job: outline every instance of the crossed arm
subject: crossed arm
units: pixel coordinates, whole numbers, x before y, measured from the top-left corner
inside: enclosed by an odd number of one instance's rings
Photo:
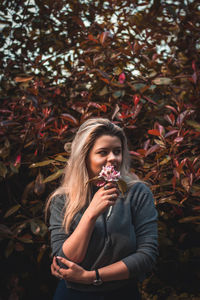
[[[137,248],[136,253],[133,253],[119,261],[99,269],[100,276],[103,281],[123,280],[132,277],[142,280],[146,277],[145,274],[151,271],[156,259],[157,253],[157,213],[153,203],[153,197],[149,190],[143,190],[140,186],[135,188],[130,196],[134,195],[135,199],[133,203],[133,212],[135,221],[135,225],[137,244]],[[97,212],[101,211],[101,215],[110,205],[114,205],[109,198],[109,193],[105,193],[100,188],[95,195],[90,205],[86,210],[73,233],[66,238],[65,232],[60,238],[60,241],[65,240],[62,247],[56,248],[54,245],[54,255],[65,256],[68,259],[60,259],[60,263],[67,265],[68,269],[60,268],[54,258],[51,268],[53,275],[64,278],[69,281],[70,281],[88,284],[92,283],[95,278],[95,271],[89,271],[85,270],[79,265],[83,260],[87,252],[88,246],[95,224],[97,217]],[[57,234],[53,238],[56,242],[59,238]],[[59,219],[57,226],[59,229]],[[111,188],[110,193],[113,192]]]
[[[115,185],[111,183],[108,190],[101,188],[97,191],[92,200],[88,208],[87,208],[80,221],[73,233],[67,238],[63,244],[62,249],[63,253],[68,259],[57,257],[57,258],[61,263],[66,265],[69,269],[60,268],[56,261],[55,256],[54,258],[51,267],[52,274],[70,281],[87,284],[91,284],[94,280],[96,276],[94,271],[88,271],[77,265],[82,262],[86,254],[91,236],[92,235],[97,217],[105,211],[109,206],[114,205],[116,199],[110,198],[113,194],[118,198],[118,191]],[[127,266],[121,261],[115,263],[105,267],[99,269],[99,274],[103,281],[120,280],[129,278],[129,272]]]

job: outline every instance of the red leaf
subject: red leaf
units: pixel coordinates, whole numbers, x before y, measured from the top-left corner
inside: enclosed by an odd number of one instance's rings
[[[182,141],[183,139],[183,137],[178,137],[174,139],[174,142],[178,143]]]
[[[143,156],[146,156],[147,151],[144,149],[138,149],[137,152]]]
[[[147,156],[156,151],[160,149],[160,146],[159,145],[155,145],[153,146],[147,150],[146,155]]]
[[[141,154],[137,152],[133,151],[128,152],[132,155],[139,156],[141,156]]]
[[[196,64],[194,59],[192,62],[192,68],[195,72],[196,70]]]
[[[105,41],[110,34],[109,31],[105,31],[107,32],[103,32],[100,36],[100,43],[103,45]]]
[[[15,162],[14,165],[15,166],[19,165],[21,161],[21,155],[20,153],[17,157]]]
[[[101,109],[103,112],[107,112],[107,106],[105,105],[101,105]]]
[[[110,81],[108,79],[101,77],[100,78],[100,79],[108,84],[110,84]]]
[[[174,190],[175,190],[176,184],[176,177],[174,176],[172,180],[172,185]]]
[[[171,110],[176,114],[178,114],[177,110],[173,107],[168,105],[164,106],[168,108]]]
[[[137,106],[138,102],[139,103],[141,96],[140,95],[138,96],[139,95],[134,95],[133,98],[134,105]]]
[[[147,101],[156,105],[157,105],[157,103],[148,97],[143,95],[143,98],[147,100]]]
[[[158,130],[154,129],[152,130],[148,130],[148,134],[154,135],[157,136],[161,136],[160,132]]]
[[[26,82],[32,80],[34,76],[31,76],[27,77],[15,77],[14,81],[15,80],[17,82]]]
[[[93,35],[89,34],[88,37],[88,39],[98,44],[99,43],[97,39],[95,39]]]
[[[79,123],[78,123],[77,119],[72,116],[72,115],[65,113],[64,113],[60,116],[63,118],[67,120],[74,125],[78,126]]]
[[[178,130],[172,130],[168,132],[165,136],[165,138],[166,138],[178,132]]]

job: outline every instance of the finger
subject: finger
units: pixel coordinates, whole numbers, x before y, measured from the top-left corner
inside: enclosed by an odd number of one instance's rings
[[[119,196],[116,194],[113,194],[109,195],[109,200],[112,201],[117,200],[115,199]]]
[[[53,262],[52,262],[55,268],[59,267],[56,260],[56,259],[55,255],[53,258]]]
[[[110,183],[106,183],[106,185],[104,185],[103,189],[105,190],[109,190],[111,188],[116,187],[116,183],[112,182],[108,182]]]
[[[119,192],[117,188],[112,188],[107,191],[106,192],[107,195],[116,194],[117,194],[118,196]]]
[[[59,256],[57,256],[57,258],[60,262],[64,264],[68,267],[70,268],[70,267],[72,263],[71,261]]]

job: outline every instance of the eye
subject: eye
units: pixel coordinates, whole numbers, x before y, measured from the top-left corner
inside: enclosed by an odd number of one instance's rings
[[[107,151],[103,150],[102,150],[98,153],[103,156],[107,154]]]
[[[121,153],[121,149],[117,149],[116,151],[115,149],[113,153],[116,155],[119,155]]]

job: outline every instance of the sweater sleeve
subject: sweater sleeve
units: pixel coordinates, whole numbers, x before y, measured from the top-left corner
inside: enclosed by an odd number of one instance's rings
[[[153,196],[149,188],[143,183],[136,184],[136,188],[132,189],[131,199],[132,211],[132,215],[133,223],[135,227],[136,241],[136,252],[126,257],[122,260],[126,265],[129,270],[130,278],[135,278],[139,280],[139,281],[143,281],[153,269],[158,255],[158,244],[157,221],[157,211],[155,207],[154,202]]]
[[[65,256],[62,250],[62,246],[65,240],[68,238],[69,234],[66,234],[66,233],[62,225],[63,218],[64,216],[65,200],[65,196],[63,195],[56,195],[52,200],[50,207],[50,214],[49,225],[51,243],[51,247],[53,256],[58,256],[65,257]]]

